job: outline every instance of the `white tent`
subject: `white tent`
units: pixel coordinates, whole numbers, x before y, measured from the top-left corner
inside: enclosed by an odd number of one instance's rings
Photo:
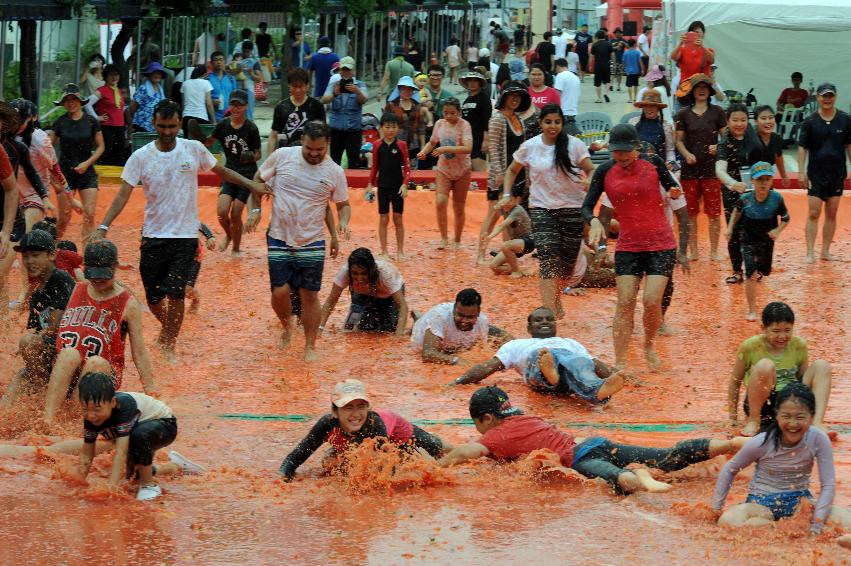
[[[851,0],[664,0],[665,28],[673,32],[672,45],[693,20],[702,21],[707,28],[705,44],[716,51],[716,80],[725,89],[746,92],[752,87],[759,102],[774,105],[781,90],[790,85],[789,77],[794,70],[804,74],[804,88],[829,80],[838,86],[838,106],[847,111],[851,96],[851,74],[847,73],[846,60],[851,48]]]

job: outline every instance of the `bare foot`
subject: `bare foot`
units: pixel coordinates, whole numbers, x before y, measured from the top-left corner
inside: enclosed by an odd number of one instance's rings
[[[400,252],[397,252],[396,260],[400,262],[406,260],[407,258],[406,254],[402,251],[398,251]]]
[[[239,258],[243,255],[242,254],[240,250],[232,250],[231,255],[232,258]]]
[[[697,261],[700,259],[698,254],[697,252],[693,252],[688,256],[688,260],[691,261]]]
[[[226,235],[224,239],[220,244],[218,248],[218,252],[223,252],[227,250],[227,249],[230,245],[231,241],[230,237]]]
[[[557,386],[559,382],[559,375],[553,355],[547,348],[542,348],[539,353],[538,365],[541,372],[547,382],[552,386]]]
[[[836,260],[838,259],[828,252],[823,252],[819,258],[823,261],[838,261]]]
[[[177,365],[177,357],[175,351],[173,347],[162,345],[162,353],[165,360],[168,364],[173,365]]]
[[[750,311],[745,317],[747,321],[749,321],[753,322],[758,320],[758,316],[756,312],[752,311]]]
[[[524,276],[532,276],[536,273],[535,272],[534,268],[524,268],[526,269],[521,269],[521,274],[522,272]]]
[[[658,335],[668,336],[677,334],[675,329],[666,323],[663,322],[658,331]]]
[[[597,397],[600,400],[604,400],[610,397],[622,389],[625,383],[625,374],[622,372],[618,372],[611,375],[606,379],[598,392]]]
[[[710,261],[715,262],[721,261],[721,256],[716,252],[712,252],[710,255]]]
[[[457,241],[452,243],[452,248],[458,250],[456,249],[461,249],[461,242],[457,242]]]
[[[659,370],[661,366],[661,361],[658,355],[652,347],[649,348],[645,347],[644,351],[646,364],[649,370],[654,372]]]
[[[422,314],[417,311],[413,309],[410,310],[410,315],[413,322],[416,322],[420,317],[421,319]]]
[[[747,437],[752,437],[756,435],[759,431],[760,426],[758,421],[748,421],[745,426],[741,431],[741,435]]]
[[[658,481],[653,478],[647,469],[640,468],[632,470],[642,487],[642,488],[651,493],[659,493],[668,491],[673,487],[669,484]]]
[[[812,264],[815,260],[813,255],[811,254],[807,254],[806,259],[806,263]]]
[[[847,534],[837,538],[836,541],[842,547],[847,549],[851,549],[851,534]]]
[[[190,300],[190,305],[187,311],[190,314],[197,314],[199,307],[200,299],[194,298]]]
[[[515,279],[519,279],[524,277],[524,273],[520,271],[514,271],[509,274],[510,277]]]
[[[278,348],[282,350],[287,350],[290,346],[292,335],[292,331],[289,326],[283,329],[278,341]]]
[[[306,348],[304,355],[304,361],[309,363],[317,361],[319,357],[315,350],[312,348]]]
[[[447,248],[449,244],[449,243],[447,239],[441,239],[438,243],[436,247],[437,249],[442,250]]]
[[[482,266],[490,265],[491,261],[482,256],[477,257],[477,265]]]
[[[392,259],[387,251],[382,251],[379,255],[379,259],[390,261]]]

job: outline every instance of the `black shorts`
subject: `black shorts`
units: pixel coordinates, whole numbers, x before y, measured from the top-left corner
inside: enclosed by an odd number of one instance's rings
[[[493,190],[488,188],[486,192],[486,200],[493,202],[497,201],[501,198],[502,192],[502,188],[497,189]]]
[[[611,82],[610,80],[611,74],[610,68],[607,64],[607,66],[603,68],[597,66],[594,70],[594,86],[598,87]]]
[[[189,272],[186,285],[189,287],[195,287],[197,282],[201,267],[201,262],[196,259],[193,262],[189,270]]]
[[[746,243],[742,242],[741,249],[744,261],[745,275],[746,280],[758,272],[764,276],[770,275],[772,270],[773,254],[774,242]]]
[[[380,298],[356,293],[352,293],[350,312],[346,320],[346,330],[352,330],[356,324],[358,330],[372,332],[394,332],[398,323],[399,312],[398,305],[392,297]]]
[[[379,186],[377,191],[378,209],[379,214],[387,214],[390,212],[391,204],[394,213],[402,214],[404,210],[404,199],[399,193],[399,187],[393,188],[381,187]]]
[[[620,251],[615,251],[615,272],[616,276],[630,275],[640,277],[647,275],[659,275],[671,278],[676,261],[676,250],[670,250],[634,252]]]
[[[534,241],[531,236],[527,234],[516,239],[521,239],[524,243],[524,247],[521,253],[517,254],[517,257],[521,257],[530,253],[534,250],[536,246]]]
[[[234,200],[238,200],[245,204],[246,204],[250,195],[250,191],[238,185],[227,182],[223,182],[219,194],[219,196],[225,195],[230,197]]]
[[[639,79],[640,75],[636,74],[627,74],[625,83],[627,87],[637,87],[639,83]]]
[[[826,201],[830,198],[843,196],[844,186],[844,177],[832,180],[810,178],[810,187],[807,192],[808,196],[812,196],[820,199]]]
[[[159,303],[167,296],[174,299],[183,299],[185,295],[185,288],[188,283],[191,268],[196,259],[198,243],[198,238],[143,238],[140,250],[140,265],[139,269],[146,295],[147,304],[151,305]]]
[[[156,419],[139,422],[134,426],[130,433],[127,466],[127,477],[133,476],[135,465],[148,466],[152,465],[155,452],[160,449],[173,443],[176,438],[178,430],[176,418],[171,418]]]
[[[72,167],[61,167],[61,171],[65,177],[69,187],[74,190],[98,188],[98,177],[94,166],[90,166],[83,174],[79,174],[74,171]]]

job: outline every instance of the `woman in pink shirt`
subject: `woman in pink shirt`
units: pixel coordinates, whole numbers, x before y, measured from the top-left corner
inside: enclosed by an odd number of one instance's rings
[[[95,99],[94,108],[100,120],[106,149],[98,163],[108,165],[123,166],[128,156],[128,148],[125,121],[126,98],[123,89],[119,88],[120,72],[117,66],[109,64],[105,67],[104,72],[106,84],[97,89],[91,98]]]
[[[559,91],[545,84],[546,76],[545,68],[539,62],[531,65],[529,72],[529,84],[528,91],[531,97],[532,103],[539,109],[549,103],[556,104],[560,104],[561,97]]]

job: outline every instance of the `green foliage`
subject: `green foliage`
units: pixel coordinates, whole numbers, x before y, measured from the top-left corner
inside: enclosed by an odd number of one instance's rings
[[[42,91],[39,106],[39,116],[44,116],[46,113],[55,108],[54,103],[61,95],[61,88],[57,87],[54,87],[49,89]],[[53,122],[67,112],[63,108],[59,107],[52,113],[43,120],[41,122],[42,129],[48,129],[52,126]]]
[[[55,62],[69,62],[73,60],[74,55],[68,50],[63,49],[56,52],[54,59]]]
[[[91,56],[95,54],[100,52],[100,40],[99,36],[93,34],[86,38],[81,48],[81,57],[83,61],[87,60]]]
[[[20,88],[19,69],[20,65],[19,61],[13,61],[5,69],[4,95],[4,100],[11,100],[20,97]]]

